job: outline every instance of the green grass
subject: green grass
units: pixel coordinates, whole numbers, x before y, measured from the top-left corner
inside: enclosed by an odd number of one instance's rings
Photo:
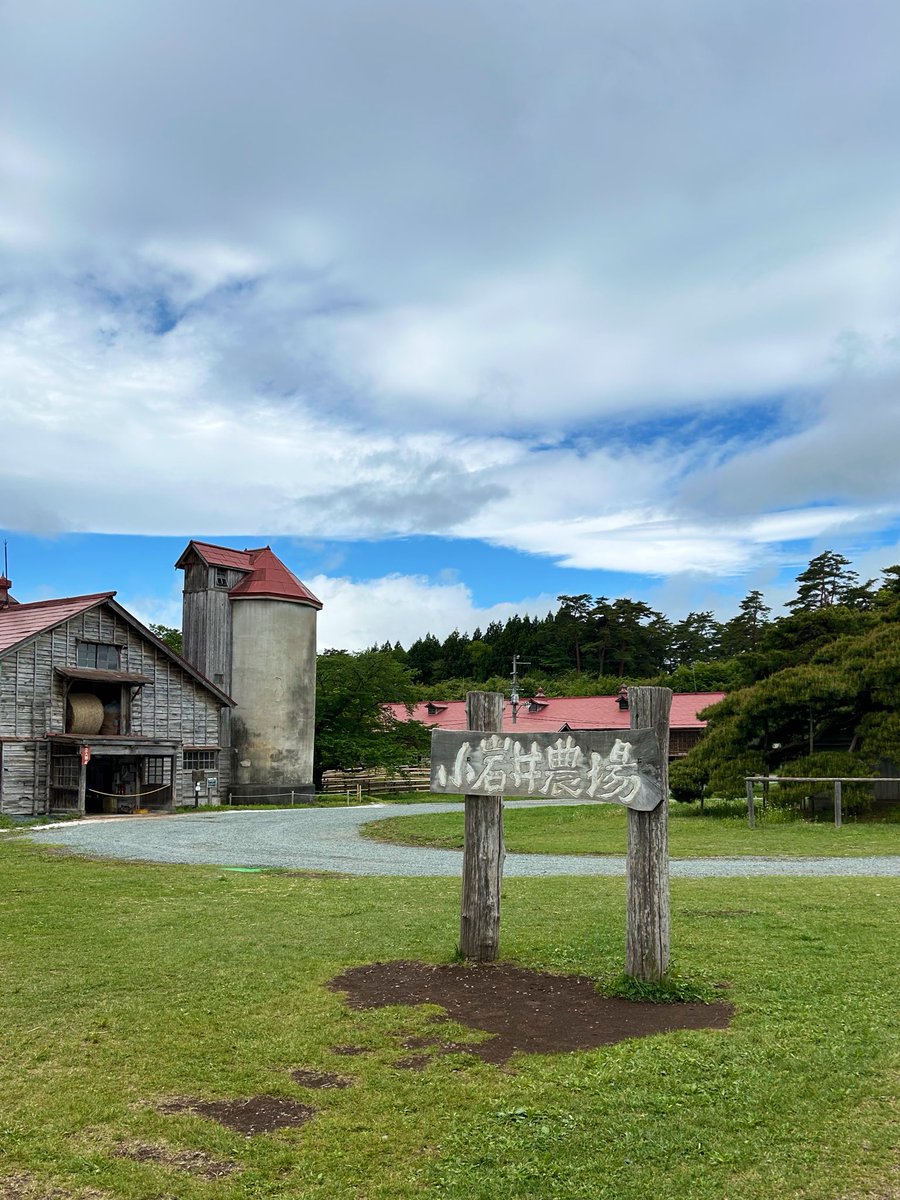
[[[79,819],[75,816],[62,815],[27,817],[12,817],[0,813],[0,831],[9,831],[24,830],[32,827],[45,825],[62,821]]]
[[[345,879],[89,861],[5,839],[0,850],[0,1174],[30,1173],[37,1188],[139,1200],[245,1200],[291,1196],[321,1200],[472,1200],[646,1200],[818,1200],[888,1194],[897,1164],[896,1072],[898,1064],[896,879],[679,880],[673,884],[673,937],[679,978],[704,989],[725,980],[737,1014],[728,1032],[682,1032],[569,1055],[516,1057],[507,1072],[462,1055],[439,1059],[421,1073],[396,1069],[402,1038],[427,1029],[434,1010],[351,1011],[324,984],[348,964],[399,958],[451,962],[458,929],[458,880]],[[624,883],[614,879],[509,880],[504,887],[503,953],[520,964],[617,981],[623,965]],[[321,1110],[308,1127],[246,1139],[196,1115],[163,1116],[154,1105],[165,1097],[231,1098],[265,1092],[303,1099]],[[115,1158],[115,1144],[130,1139],[196,1149],[239,1162],[240,1172],[212,1184],[161,1166]],[[286,1073],[298,1065],[342,1072],[357,1082],[346,1090],[304,1092]],[[338,1059],[329,1048],[341,1044],[364,1045],[370,1054]]]
[[[723,805],[721,810],[702,814],[697,806],[674,803],[670,805],[670,852],[673,857],[697,857],[747,855],[782,857],[900,854],[900,823],[848,820],[839,830],[826,821],[812,823],[772,809],[757,821],[756,829],[749,829],[745,815],[739,815],[732,807]],[[596,804],[567,807],[506,808],[504,812],[504,836],[508,852],[570,854],[625,854],[628,816],[621,806]],[[364,835],[380,841],[445,848],[462,848],[464,830],[462,813],[436,813],[392,818],[368,823],[363,829]]]

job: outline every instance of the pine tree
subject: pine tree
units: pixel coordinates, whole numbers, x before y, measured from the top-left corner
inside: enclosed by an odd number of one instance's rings
[[[849,602],[855,607],[862,607],[866,595],[870,593],[872,581],[859,585],[857,572],[849,570],[850,560],[834,551],[826,551],[811,560],[806,570],[797,576],[798,589],[797,596],[786,605],[794,612],[808,612]]]
[[[765,628],[772,610],[765,604],[762,592],[754,589],[741,601],[738,614],[723,626],[722,639],[722,653],[729,657],[758,649]]]

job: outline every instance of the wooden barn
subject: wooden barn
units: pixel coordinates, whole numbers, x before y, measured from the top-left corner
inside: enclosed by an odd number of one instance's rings
[[[19,604],[9,595],[10,581],[3,577],[0,581],[0,812],[10,815],[34,815],[71,812],[130,813],[142,809],[169,809],[193,799],[196,780],[202,777],[204,803],[230,786],[231,756],[220,741],[220,714],[234,705],[227,693],[167,646],[115,601],[115,592]]]

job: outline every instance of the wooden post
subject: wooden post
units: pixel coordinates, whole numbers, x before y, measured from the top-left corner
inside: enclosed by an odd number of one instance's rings
[[[499,952],[500,907],[503,864],[505,856],[502,819],[502,797],[465,795],[465,832],[460,930],[460,952],[464,958],[478,962],[495,961]],[[468,729],[500,733],[502,729],[503,693],[468,692],[466,704]]]
[[[754,786],[753,780],[748,779],[746,782],[746,789],[748,809],[748,823],[750,828],[755,828]]]
[[[836,828],[841,828],[842,824],[842,782],[839,778],[834,781],[834,823]]]
[[[668,766],[669,722],[672,694],[671,689],[650,687],[629,687],[628,692],[631,728],[652,728],[656,733],[660,748],[662,801],[650,812],[628,811],[626,968],[626,974],[645,982],[658,981],[668,970],[670,951],[670,914],[668,846]]]
[[[86,812],[86,787],[87,765],[82,755],[78,784],[77,805],[77,812],[83,816]]]

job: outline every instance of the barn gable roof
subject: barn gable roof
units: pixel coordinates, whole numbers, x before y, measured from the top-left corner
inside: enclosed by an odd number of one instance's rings
[[[252,568],[250,558],[254,551],[250,550],[237,550],[195,540],[191,540],[175,565],[177,569],[187,565],[192,550],[209,566],[217,566],[249,572]]]
[[[17,604],[0,610],[0,656],[19,645],[67,620],[84,612],[107,600],[111,600],[117,594],[113,591],[88,595]]]
[[[111,591],[83,596],[17,604],[0,610],[0,658],[24,645],[36,637],[101,604],[106,604],[123,620],[224,704],[233,708],[235,701],[153,633],[114,599],[116,592]]]

